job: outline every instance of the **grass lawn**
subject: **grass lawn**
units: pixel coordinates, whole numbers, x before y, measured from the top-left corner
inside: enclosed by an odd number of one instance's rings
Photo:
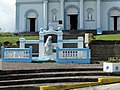
[[[0,42],[2,42],[2,43],[6,41],[7,41],[11,42],[15,45],[18,40],[19,42],[19,38],[25,38],[27,40],[38,40],[39,38],[39,36],[0,36]]]
[[[14,46],[18,40],[19,42],[19,38],[25,38],[27,40],[38,40],[39,38],[39,36],[0,36],[0,42],[2,42],[2,43],[6,41],[12,42],[13,44]],[[108,35],[98,35],[94,36],[95,38],[95,40],[120,40],[120,34],[110,34]]]
[[[98,35],[94,36],[95,38],[95,40],[120,40],[120,34],[110,34],[108,35]]]

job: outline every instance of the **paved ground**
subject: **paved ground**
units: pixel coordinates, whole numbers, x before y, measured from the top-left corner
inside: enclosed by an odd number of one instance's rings
[[[90,87],[83,88],[75,89],[70,89],[73,90],[120,90],[120,83],[114,83],[116,84],[103,85]]]
[[[102,68],[102,64],[63,64],[49,63],[41,63],[43,64],[39,63],[6,63],[5,61],[2,65],[3,70],[23,70],[38,69],[48,69],[63,68],[88,68],[90,67],[93,68],[91,67],[96,68]]]

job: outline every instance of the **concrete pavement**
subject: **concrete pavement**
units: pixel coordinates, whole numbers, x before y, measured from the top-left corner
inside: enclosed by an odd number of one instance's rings
[[[120,83],[115,83],[113,84],[102,85],[89,87],[74,89],[70,89],[73,90],[120,90]]]

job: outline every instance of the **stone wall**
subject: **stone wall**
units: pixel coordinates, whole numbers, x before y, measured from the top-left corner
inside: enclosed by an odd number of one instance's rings
[[[101,60],[111,57],[116,57],[120,58],[120,45],[92,45],[90,46],[91,50],[91,57],[92,55],[91,59],[94,60]]]

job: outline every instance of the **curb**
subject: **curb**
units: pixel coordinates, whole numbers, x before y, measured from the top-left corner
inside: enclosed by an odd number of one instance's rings
[[[99,85],[99,83],[97,82],[85,82],[87,83],[74,84],[63,85],[49,86],[42,86],[41,85],[40,90],[61,90],[72,89],[86,87]]]
[[[119,77],[117,78],[98,78],[98,82],[89,82],[77,84],[71,84],[63,85],[49,86],[40,86],[40,90],[62,90],[73,89],[86,87],[93,86],[95,86],[107,84],[120,82],[120,78]]]
[[[98,82],[102,84],[104,84],[115,83],[120,82],[120,77],[116,77],[112,78],[98,78]]]

